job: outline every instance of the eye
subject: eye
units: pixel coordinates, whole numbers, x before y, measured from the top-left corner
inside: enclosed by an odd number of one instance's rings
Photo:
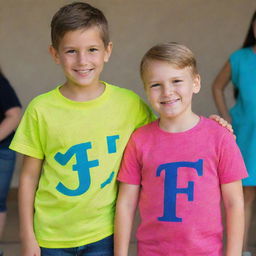
[[[67,50],[66,53],[71,54],[75,53],[76,51],[73,49],[69,49],[71,50]]]
[[[161,85],[157,83],[155,84],[150,85],[151,88],[160,86]]]
[[[176,83],[180,83],[184,80],[178,79],[176,79],[172,82]]]
[[[96,48],[91,48],[90,47],[89,52],[97,52],[99,50]]]

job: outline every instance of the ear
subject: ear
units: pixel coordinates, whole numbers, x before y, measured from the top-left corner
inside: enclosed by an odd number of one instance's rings
[[[51,44],[48,49],[50,54],[55,62],[56,64],[60,64],[60,60],[58,51],[57,51]]]
[[[195,74],[193,85],[193,93],[195,93],[195,94],[199,93],[199,92],[201,88],[201,79],[199,74],[197,74],[196,76]]]
[[[106,48],[105,46],[105,51],[104,62],[108,62],[108,61],[110,57],[112,52],[113,44],[112,42],[109,42],[107,46]]]

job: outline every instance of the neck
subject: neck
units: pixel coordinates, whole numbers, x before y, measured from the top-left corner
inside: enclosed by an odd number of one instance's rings
[[[181,116],[170,118],[164,118],[160,117],[159,125],[161,129],[168,132],[173,133],[183,132],[188,130],[192,128],[197,125],[200,119],[199,116],[192,112],[190,114],[185,116]]]
[[[96,85],[90,86],[69,85],[71,84],[66,83],[60,87],[60,91],[63,96],[71,100],[81,102],[89,101],[95,99],[101,95],[104,92],[106,85],[100,82]]]

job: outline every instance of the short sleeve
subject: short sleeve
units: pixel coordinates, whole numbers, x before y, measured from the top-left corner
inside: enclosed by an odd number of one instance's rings
[[[141,99],[139,101],[139,106],[136,118],[136,121],[135,128],[138,128],[155,120],[156,120],[156,117],[152,111],[146,103]]]
[[[10,145],[10,149],[11,149],[25,155],[27,155],[35,158],[42,159],[44,158],[44,155],[41,144],[40,137],[39,122],[37,117],[36,112],[31,106],[28,106],[17,129],[15,133],[15,135]]]
[[[118,181],[130,184],[139,185],[140,185],[141,181],[141,164],[140,162],[138,153],[134,139],[134,134],[133,134],[130,139],[126,147],[124,154],[119,172],[117,177]]]
[[[219,159],[218,170],[220,182],[221,184],[230,183],[247,177],[248,176],[242,155],[238,146],[237,145],[233,136],[234,135],[227,131],[226,132],[223,137],[220,147],[220,155]]]

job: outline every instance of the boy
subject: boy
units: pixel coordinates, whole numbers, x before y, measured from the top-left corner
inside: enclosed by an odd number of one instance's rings
[[[22,244],[22,256],[75,255],[95,255],[108,256],[113,255],[113,235],[114,210],[117,190],[116,175],[124,148],[130,136],[134,129],[153,120],[153,114],[134,92],[100,81],[100,75],[104,65],[108,60],[111,54],[112,44],[109,40],[107,20],[101,11],[86,3],[77,2],[62,7],[54,16],[51,23],[51,30],[52,44],[49,50],[56,63],[61,65],[67,81],[50,92],[38,96],[29,104],[21,123],[11,144],[12,149],[24,154],[24,158],[19,189],[20,223]]]
[[[241,256],[244,220],[242,187],[240,180],[248,175],[247,174],[241,154],[234,140],[233,135],[213,121],[195,114],[192,110],[192,95],[200,91],[200,77],[197,71],[194,55],[187,47],[176,43],[154,45],[145,55],[141,63],[141,75],[149,102],[154,110],[160,115],[160,119],[155,121],[136,130],[129,141],[124,156],[118,178],[120,185],[116,209],[115,230],[115,256],[127,256],[132,224],[137,203],[139,200],[141,223],[137,231],[138,251],[138,256],[200,256],[222,256],[222,233],[221,200],[223,199],[226,216],[227,242],[225,256]]]

